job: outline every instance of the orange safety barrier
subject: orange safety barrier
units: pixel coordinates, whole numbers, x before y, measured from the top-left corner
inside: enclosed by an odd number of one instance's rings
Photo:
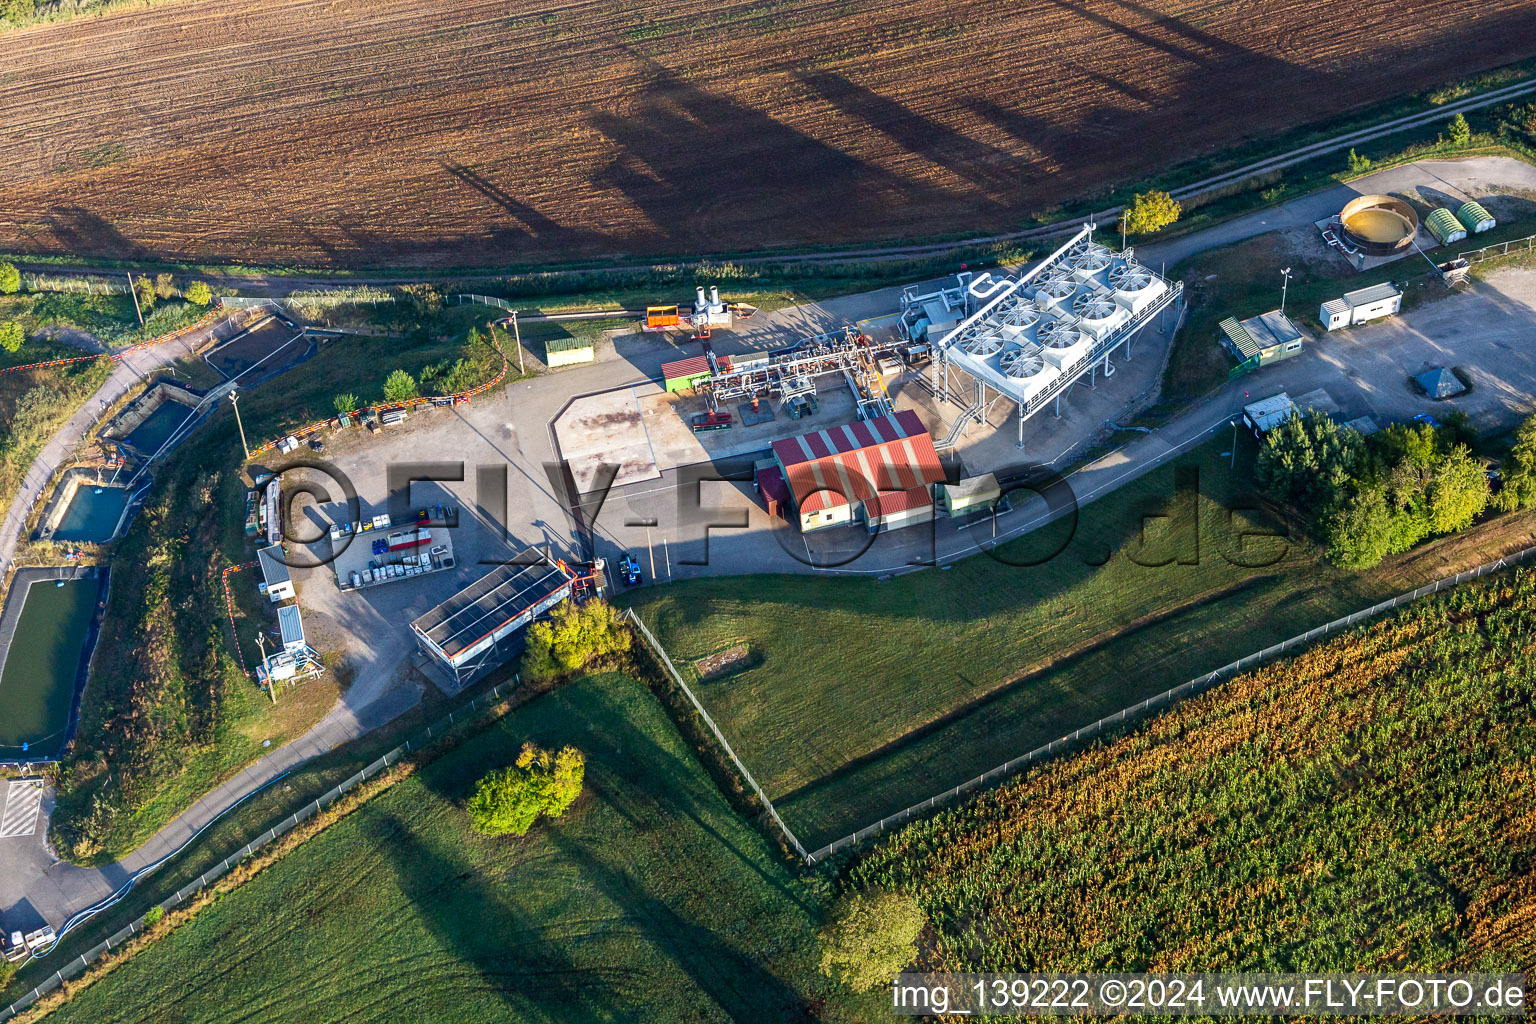
[[[17,372],[105,359],[114,362],[120,361],[131,353],[172,341],[225,315],[218,311],[211,311],[191,324],[167,334],[129,347],[116,354],[101,354],[67,358],[10,367],[0,368],[0,373]]]
[[[222,578],[226,601],[227,612],[236,649],[237,656],[242,672],[251,678],[255,679],[255,674],[246,668],[235,622],[232,596],[228,581],[230,574],[254,567],[259,563],[255,561],[245,563],[229,567],[223,571]]]

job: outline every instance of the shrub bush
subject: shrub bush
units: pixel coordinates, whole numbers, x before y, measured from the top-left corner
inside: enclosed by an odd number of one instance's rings
[[[208,306],[212,300],[212,293],[210,288],[204,281],[193,281],[183,291],[183,296],[188,302],[201,306]]]
[[[1153,190],[1143,193],[1137,193],[1122,214],[1122,232],[1129,235],[1143,235],[1153,233],[1176,222],[1181,214],[1180,204],[1167,192]]]
[[[514,765],[488,774],[477,783],[469,799],[468,808],[474,830],[487,835],[525,835],[541,815],[553,818],[560,818],[580,793],[584,779],[585,757],[576,747],[567,746],[553,753],[529,743],[524,745]]]
[[[568,601],[556,608],[550,618],[529,626],[522,672],[533,679],[550,679],[580,671],[603,667],[605,662],[629,649],[632,637],[615,608],[603,600],[592,600],[580,604]]]
[[[385,402],[403,402],[416,397],[418,393],[416,381],[410,374],[400,369],[396,369],[389,374],[383,385],[383,394]]]
[[[1268,432],[1255,469],[1261,486],[1275,499],[1290,503],[1302,512],[1336,564],[1353,569],[1371,568],[1387,556],[1406,551],[1429,537],[1459,532],[1469,526],[1490,502],[1486,474],[1466,445],[1475,436],[1463,418],[1449,418],[1443,427],[1395,425],[1366,439],[1322,414],[1309,413]]]
[[[874,990],[889,984],[915,957],[917,940],[926,924],[926,916],[912,897],[893,892],[857,892],[841,899],[835,907],[831,918],[820,934],[822,950],[821,966],[822,972],[860,991]]]

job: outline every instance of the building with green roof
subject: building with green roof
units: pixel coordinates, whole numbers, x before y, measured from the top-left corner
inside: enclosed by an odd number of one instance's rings
[[[1232,316],[1221,320],[1218,325],[1223,334],[1222,341],[1238,361],[1240,369],[1252,369],[1297,355],[1303,347],[1303,334],[1287,317],[1277,310],[1241,321]]]
[[[1424,221],[1424,226],[1431,231],[1441,245],[1449,244],[1465,239],[1468,232],[1451,212],[1444,208],[1436,208],[1430,212]]]
[[[1469,232],[1474,234],[1484,232],[1496,226],[1497,220],[1480,204],[1474,200],[1469,200],[1458,209],[1456,215],[1457,219]]]
[[[592,340],[573,337],[549,339],[546,343],[546,365],[551,368],[572,364],[592,362],[595,360],[595,350]]]

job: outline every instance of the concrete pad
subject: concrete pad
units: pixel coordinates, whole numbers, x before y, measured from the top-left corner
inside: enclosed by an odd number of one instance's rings
[[[660,471],[637,397],[638,390],[660,391],[654,384],[623,388],[577,399],[556,420],[554,428],[562,454],[568,459],[578,490],[584,493],[592,490],[599,465],[607,464],[620,467],[613,485],[620,486],[658,478]]]

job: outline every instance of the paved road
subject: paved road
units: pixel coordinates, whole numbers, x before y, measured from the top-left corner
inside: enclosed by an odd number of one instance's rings
[[[1251,389],[1257,396],[1288,389],[1294,397],[1323,386],[1344,407],[1396,419],[1411,414],[1401,367],[1442,353],[1440,344],[1414,326],[1425,315],[1437,332],[1499,318],[1496,331],[1466,330],[1457,336],[1456,365],[1513,365],[1509,376],[1489,376],[1477,393],[1495,399],[1477,413],[1491,419],[1515,415],[1536,388],[1536,367],[1507,357],[1536,310],[1536,287],[1519,274],[1476,287],[1396,322],[1355,332],[1349,341],[1311,346],[1307,354],[1242,379],[1200,402],[1162,428],[1076,471],[1070,478],[1078,503],[1091,502],[1227,426]],[[658,374],[660,363],[679,354],[663,342],[643,339],[624,342],[611,359],[561,372],[548,382],[513,385],[490,401],[424,414],[391,457],[436,460],[450,451],[467,462],[506,461],[515,475],[508,512],[508,528],[515,544],[570,541],[562,507],[549,487],[543,464],[554,457],[548,426],[571,395],[617,387]],[[52,862],[39,839],[0,841],[0,912],[29,903],[55,922],[98,898],[129,872],[174,845],[223,807],[286,769],[392,718],[414,702],[414,691],[389,684],[393,660],[383,658],[361,675],[353,690],[368,700],[338,708],[307,735],[256,763],[211,793],[121,864],[88,871]],[[676,470],[661,479],[614,491],[599,532],[605,554],[624,547],[639,551],[646,571],[653,556],[661,578],[754,571],[814,571],[792,553],[800,537],[779,537],[759,511],[752,530],[704,530],[697,523],[674,543],[658,528],[651,548],[644,527],[623,524],[648,518],[677,524]],[[1144,259],[1176,262],[1191,254],[1279,228],[1312,222],[1353,191],[1399,191],[1420,186],[1467,192],[1495,184],[1536,189],[1536,169],[1514,160],[1479,158],[1465,161],[1433,161],[1385,171],[1319,196],[1311,196],[1140,252]],[[1046,428],[1052,447],[1031,450],[1037,462],[1058,459],[1098,432],[1105,417],[1098,410],[1132,402],[1157,375],[1170,340],[1168,331],[1146,334],[1134,362],[1111,385],[1067,400],[1095,411]],[[892,310],[898,289],[888,289],[766,315],[717,348],[727,353],[759,347]],[[976,552],[971,535],[945,529],[911,550],[901,532],[884,536],[879,546],[840,572],[882,575],[909,568],[914,557],[945,562]],[[1037,527],[1053,514],[1036,502],[1012,511],[1001,523],[1003,538]],[[382,460],[375,479],[355,478],[360,494],[384,495]],[[475,508],[472,471],[455,495],[465,509]],[[382,604],[355,622],[399,621]],[[683,559],[701,560],[707,536],[710,565],[684,566]],[[1368,362],[1376,368],[1363,377],[1356,370]],[[327,454],[345,462],[345,446]]]
[[[70,916],[115,891],[128,878],[171,853],[226,808],[278,776],[384,724],[415,705],[420,696],[410,687],[395,687],[359,710],[341,703],[304,736],[262,757],[205,795],[180,816],[122,861],[99,868],[83,868],[55,859],[47,847],[42,821],[36,834],[23,838],[7,839],[0,855],[0,907],[7,927],[29,927],[43,919],[57,926]],[[44,812],[52,811],[52,793],[44,801]]]

